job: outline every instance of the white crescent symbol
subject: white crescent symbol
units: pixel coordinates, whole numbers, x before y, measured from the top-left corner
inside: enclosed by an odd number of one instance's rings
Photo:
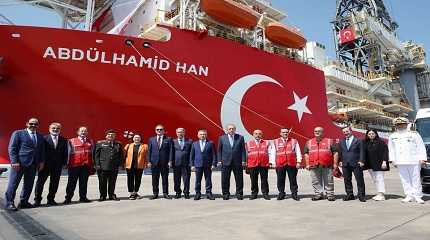
[[[283,87],[280,83],[270,77],[264,75],[256,74],[252,74],[243,77],[239,79],[231,85],[225,94],[221,106],[221,123],[224,128],[228,124],[235,124],[237,132],[243,135],[246,141],[252,139],[252,135],[247,131],[242,121],[241,116],[241,105],[243,97],[250,88],[259,83],[266,82],[273,83],[277,85]]]
[[[345,38],[349,40],[349,38],[350,38],[352,34],[350,30],[348,30],[344,32],[343,35]]]

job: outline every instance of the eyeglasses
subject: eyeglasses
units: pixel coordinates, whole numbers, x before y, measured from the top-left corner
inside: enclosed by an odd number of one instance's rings
[[[40,124],[36,123],[28,123],[28,125],[33,126],[38,126]]]
[[[156,129],[156,131],[163,131],[165,129]]]

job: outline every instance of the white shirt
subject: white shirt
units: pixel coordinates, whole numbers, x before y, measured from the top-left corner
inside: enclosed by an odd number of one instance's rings
[[[425,146],[421,137],[417,132],[406,130],[401,130],[395,132],[390,135],[388,142],[389,156],[389,160],[398,165],[414,165],[419,164],[419,160],[427,160],[427,155]]]
[[[275,165],[276,161],[276,154],[277,150],[275,145],[272,139],[272,144],[270,144],[269,149],[269,162],[273,165]],[[298,141],[293,148],[296,154],[297,163],[301,163],[302,159],[302,156],[299,144],[298,145]],[[284,140],[285,145],[287,143],[288,139],[281,139]]]
[[[233,136],[229,134],[227,134],[227,135],[229,139],[230,146],[233,147],[234,139],[234,134]]]
[[[354,137],[352,134],[349,138],[345,139],[346,141],[346,145],[348,149],[348,151],[352,143]]]
[[[52,140],[54,144],[54,148],[56,148],[58,144],[58,135],[50,135]]]
[[[201,153],[202,152],[204,151],[205,143],[206,145],[206,140],[199,140],[200,144]]]

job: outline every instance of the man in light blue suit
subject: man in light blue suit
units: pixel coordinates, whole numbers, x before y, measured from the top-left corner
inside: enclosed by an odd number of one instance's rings
[[[207,199],[211,200],[215,200],[215,199],[212,193],[212,179],[211,181],[212,170],[217,166],[216,155],[216,150],[215,146],[213,142],[207,139],[207,130],[198,130],[198,136],[199,140],[194,142],[191,147],[190,160],[190,167],[195,171],[196,177],[195,184],[195,188],[196,194],[194,200],[200,200],[201,196],[201,181],[204,174],[205,179],[205,183],[206,195]]]
[[[27,123],[27,128],[13,132],[10,141],[8,150],[9,152],[9,157],[11,164],[11,171],[9,177],[9,181],[5,197],[6,198],[5,209],[12,211],[16,211],[17,209],[14,204],[14,201],[17,189],[22,178],[24,177],[24,181],[19,203],[18,208],[31,208],[34,206],[28,202],[33,186],[37,169],[41,170],[44,166],[44,160],[45,148],[43,136],[37,132],[39,121],[35,118],[31,118]]]

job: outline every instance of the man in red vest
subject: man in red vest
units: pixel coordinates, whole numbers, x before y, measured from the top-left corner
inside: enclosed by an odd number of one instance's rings
[[[258,190],[258,175],[260,175],[261,183],[261,190],[263,194],[263,198],[266,200],[270,200],[269,193],[268,179],[269,161],[269,152],[270,142],[262,139],[263,133],[261,130],[254,130],[253,135],[254,139],[250,140],[246,143],[247,157],[247,166],[249,170],[250,174],[251,182],[251,195],[250,200],[253,200],[257,198]]]
[[[70,155],[68,163],[68,181],[66,189],[66,194],[64,204],[70,204],[78,181],[79,179],[79,192],[80,202],[85,202],[83,203],[91,202],[87,197],[87,188],[88,178],[93,168],[93,158],[92,154],[94,145],[92,140],[88,138],[88,131],[86,127],[80,126],[77,132],[78,136],[69,140]]]
[[[272,162],[276,168],[277,178],[277,187],[279,192],[277,200],[281,200],[285,199],[285,189],[286,173],[288,176],[290,186],[291,196],[295,201],[299,201],[298,195],[297,174],[300,167],[302,158],[300,148],[297,140],[292,138],[288,138],[289,133],[289,129],[284,128],[280,130],[280,138],[274,140],[273,145],[270,152]]]
[[[323,131],[324,131],[322,127],[316,127],[314,130],[314,138],[310,139],[306,144],[304,148],[305,157],[306,165],[306,169],[310,171],[310,173],[312,180],[312,185],[314,189],[315,195],[312,199],[312,201],[322,200],[324,195],[324,189],[327,196],[327,201],[335,201],[334,193],[333,168],[338,168],[338,157],[337,148],[335,142],[331,139],[323,137]]]

